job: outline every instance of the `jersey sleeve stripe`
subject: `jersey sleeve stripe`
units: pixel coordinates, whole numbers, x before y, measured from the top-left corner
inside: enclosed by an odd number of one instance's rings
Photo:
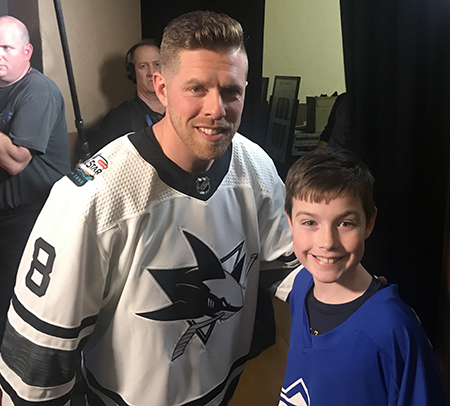
[[[41,405],[50,406],[60,406],[64,405],[69,404],[70,398],[70,393],[63,396],[59,398],[51,400],[45,400],[40,402],[32,401],[28,401],[19,397],[12,387],[5,381],[0,374],[0,383],[2,387],[12,400],[14,405],[23,406],[37,406]]]
[[[287,264],[292,263],[290,262],[296,261],[296,257],[294,253],[293,253],[289,255],[284,255],[278,258],[278,261],[283,262]]]
[[[86,394],[87,402],[88,405],[102,406],[106,406],[106,405],[103,401],[91,388],[87,386],[85,390],[86,390]]]
[[[5,381],[0,374],[0,383],[5,392],[7,393],[13,402],[14,405],[23,406],[37,406],[41,405],[50,406],[60,406],[64,405],[69,404],[70,398],[70,393],[63,396],[59,398],[51,400],[45,400],[40,402],[32,401],[28,401],[19,397],[12,387]]]
[[[76,366],[80,361],[80,350],[69,351],[65,351],[43,347],[35,344],[16,332],[11,325],[7,323],[1,349],[1,356],[6,366],[17,375],[18,375],[25,384],[37,387],[53,387],[66,384],[74,378],[75,374]],[[80,343],[80,347],[84,346],[85,339]],[[33,369],[28,366],[33,364]]]
[[[15,294],[12,300],[12,304],[17,314],[27,323],[37,330],[48,335],[61,338],[70,339],[77,338],[82,330],[96,323],[97,319],[97,315],[85,318],[78,327],[70,328],[66,328],[53,325],[42,320],[37,317],[25,308]]]
[[[266,263],[262,262],[260,269],[260,285],[263,289],[268,290],[271,294],[275,294],[278,288],[288,276],[298,268],[300,264],[295,255],[290,255],[288,256],[280,256],[277,260],[270,263]]]
[[[0,355],[0,385],[4,391],[4,395],[7,394],[11,399],[14,405],[28,405],[32,406],[47,405],[68,405],[70,401],[71,391],[75,382],[75,378],[66,385],[58,387],[55,391],[52,391],[52,397],[45,396],[46,389],[44,389],[44,397],[42,388],[36,388],[26,385],[20,378],[7,368]],[[5,395],[2,400],[5,401]]]
[[[278,286],[274,295],[283,301],[288,301],[289,296],[296,277],[299,272],[303,269],[303,265],[300,265],[285,278]]]
[[[80,335],[76,338],[72,339],[68,339],[56,337],[40,332],[21,318],[15,311],[14,307],[10,306],[8,313],[8,322],[15,330],[32,342],[42,345],[46,347],[64,351],[69,351],[76,350],[79,346],[80,342],[82,339],[91,335],[95,327],[95,325],[89,327],[81,331]]]

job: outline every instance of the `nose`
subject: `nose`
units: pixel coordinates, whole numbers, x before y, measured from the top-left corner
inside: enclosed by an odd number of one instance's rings
[[[329,251],[331,251],[337,248],[339,244],[339,237],[338,232],[335,228],[328,226],[323,226],[318,230],[317,237],[317,243],[319,248]]]
[[[206,115],[216,120],[219,120],[224,117],[226,113],[225,110],[225,105],[222,96],[219,91],[214,89],[209,91],[204,100],[204,110]]]

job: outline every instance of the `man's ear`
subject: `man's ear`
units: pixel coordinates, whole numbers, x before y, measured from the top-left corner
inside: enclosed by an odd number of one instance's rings
[[[374,228],[377,214],[377,208],[375,207],[371,217],[370,220],[369,218],[366,224],[365,236],[365,240],[366,239],[370,236]]]
[[[33,47],[31,43],[29,43],[25,45],[24,50],[25,55],[27,60],[30,60],[31,57],[33,52]]]
[[[156,94],[162,105],[167,108],[168,103],[167,102],[167,85],[165,77],[163,76],[161,72],[155,72],[153,75],[153,83],[155,91]]]

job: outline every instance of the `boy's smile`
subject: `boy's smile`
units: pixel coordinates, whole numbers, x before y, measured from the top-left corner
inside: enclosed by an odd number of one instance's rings
[[[289,222],[293,237],[295,255],[314,277],[315,287],[315,296],[319,299],[317,292],[333,292],[334,297],[343,286],[347,290],[357,290],[359,278],[366,273],[360,262],[364,252],[364,242],[373,229],[375,216],[367,222],[364,210],[361,202],[352,196],[344,194],[328,202],[324,201],[317,203],[303,200],[293,199],[292,216]]]

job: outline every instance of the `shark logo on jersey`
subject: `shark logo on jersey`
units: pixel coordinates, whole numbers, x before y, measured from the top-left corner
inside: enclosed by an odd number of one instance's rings
[[[246,286],[247,276],[250,269],[257,257],[257,253],[252,255],[244,273],[243,271],[246,255],[241,254],[244,245],[243,241],[227,255],[223,258],[219,259],[213,251],[203,242],[188,232],[182,231],[197,261],[197,266],[182,268],[174,270],[160,269],[147,269],[171,301],[171,304],[161,309],[138,314],[139,316],[158,321],[186,321],[189,326],[178,342],[172,354],[172,362],[183,354],[189,343],[197,336],[205,345],[214,331],[216,323],[225,321],[239,312],[243,304],[243,290]],[[221,292],[226,292],[227,297],[219,296]],[[228,265],[229,271],[224,269],[224,264]]]
[[[277,406],[311,406],[310,400],[309,393],[305,383],[301,377],[295,382],[287,388],[282,388],[279,405]]]

